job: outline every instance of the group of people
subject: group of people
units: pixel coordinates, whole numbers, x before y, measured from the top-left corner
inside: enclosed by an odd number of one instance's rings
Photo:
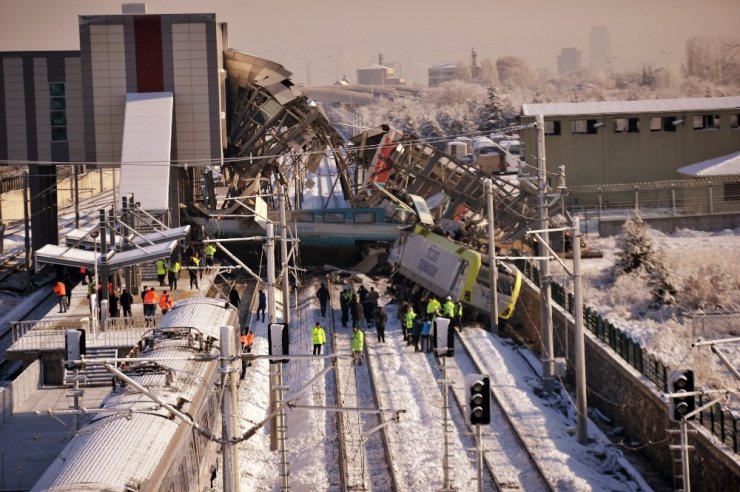
[[[369,291],[361,284],[356,293],[349,287],[345,288],[340,294],[340,306],[342,315],[341,319],[342,327],[346,327],[351,317],[352,326],[360,326],[364,328],[368,328],[375,325],[379,308],[378,300],[380,296],[373,286]]]
[[[430,295],[424,303],[423,299],[416,308],[408,301],[403,302],[398,312],[398,317],[401,322],[403,333],[403,339],[409,345],[413,345],[416,352],[429,352],[433,351],[432,337],[435,318],[442,317],[450,319],[450,329],[462,330],[462,321],[463,307],[461,301],[454,302],[450,296],[447,296],[442,304],[434,295]]]
[[[163,290],[161,295],[157,294],[154,287],[149,288],[144,286],[141,293],[141,297],[143,306],[143,310],[145,321],[145,326],[149,326],[151,324],[155,327],[155,322],[154,318],[156,313],[158,305],[163,315],[173,308],[175,302],[174,300],[167,290]]]
[[[362,358],[364,351],[364,339],[365,333],[357,326],[353,326],[353,335],[351,340],[352,364],[362,365]],[[321,355],[323,347],[326,342],[326,333],[324,328],[318,320],[312,328],[312,333],[313,355]]]

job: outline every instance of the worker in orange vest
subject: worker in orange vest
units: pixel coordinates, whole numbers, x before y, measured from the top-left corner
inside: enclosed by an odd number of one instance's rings
[[[147,291],[144,296],[144,306],[145,326],[149,326],[150,319],[154,323],[153,319],[155,314],[157,305],[158,297],[155,291],[154,286]]]
[[[252,346],[254,339],[254,334],[248,326],[245,331],[243,328],[240,338],[241,343],[243,352],[251,353]],[[251,366],[251,361],[247,363],[242,362],[242,370],[241,374],[240,379],[244,379],[246,371],[246,367]]]
[[[173,306],[174,302],[171,297],[166,290],[165,290],[159,300],[159,304],[161,311],[163,315],[167,313]]]
[[[53,287],[53,291],[56,295],[58,299],[59,305],[59,313],[65,313],[68,307],[67,304],[67,300],[66,296],[67,294],[65,285],[63,281],[58,280]]]

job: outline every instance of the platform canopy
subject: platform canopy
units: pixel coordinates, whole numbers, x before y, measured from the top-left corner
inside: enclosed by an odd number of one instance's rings
[[[135,245],[140,246],[165,242],[173,240],[184,240],[187,236],[190,230],[190,225],[146,233],[138,235],[131,233],[125,238]],[[66,245],[70,247],[79,247],[93,249],[94,245],[94,240],[90,235],[93,230],[98,228],[98,226],[90,226],[77,229],[73,229],[64,235]],[[117,245],[123,244],[124,237],[116,233],[115,240]]]
[[[740,175],[740,152],[733,153],[710,159],[694,164],[682,167],[678,169],[679,173],[695,177],[724,176],[735,176]]]
[[[80,249],[48,244],[44,246],[35,252],[35,263],[37,271],[42,264],[51,264],[79,268],[94,269],[96,264],[100,266],[105,264],[108,269],[116,269],[148,262],[152,262],[158,259],[169,257],[178,245],[178,240],[137,247],[123,252],[110,251],[105,255],[91,251]]]

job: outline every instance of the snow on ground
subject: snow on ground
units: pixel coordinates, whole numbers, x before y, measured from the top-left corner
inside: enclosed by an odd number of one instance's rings
[[[575,411],[572,395],[544,401],[533,392],[539,385],[537,376],[520,354],[521,349],[476,327],[470,327],[465,334],[477,347],[479,358],[485,360],[495,378],[495,385],[524,427],[526,434],[535,440],[540,457],[551,476],[557,477],[558,491],[613,490],[617,491],[650,490],[639,477],[630,476],[633,472],[620,453],[594,425],[588,425],[592,441],[586,447],[578,444],[573,433]],[[403,342],[396,314],[397,308],[385,294],[380,299],[389,315],[385,343],[378,343],[374,332],[367,332],[366,340],[378,379],[383,408],[406,409],[399,422],[389,425],[390,445],[401,490],[436,490],[442,486],[443,443],[439,371],[436,360],[429,354],[417,353]],[[296,491],[339,490],[338,448],[334,414],[320,411],[288,409],[287,444],[291,489]],[[269,451],[269,434],[266,427],[240,445],[241,491],[279,491],[279,453]],[[268,362],[257,361],[249,368],[239,393],[241,431],[266,417],[268,401]],[[294,319],[291,335],[291,353],[311,353],[310,328],[320,317],[314,284],[307,288],[299,300],[301,308]],[[453,433],[450,447],[453,484],[460,490],[472,490],[475,486],[474,458],[466,452],[466,438]],[[330,359],[293,361],[284,366],[289,398],[331,361]],[[303,405],[332,405],[329,377],[318,381],[295,402]],[[263,355],[267,350],[265,323],[253,324],[256,333],[255,352]],[[335,309],[335,326],[341,331],[339,313]],[[379,281],[375,288],[383,294],[386,285]],[[337,347],[337,353],[348,353],[348,347]],[[505,449],[492,452],[506,453]]]
[[[692,348],[691,344],[699,338],[710,340],[735,337],[740,333],[740,314],[697,322],[686,316],[689,311],[681,305],[681,291],[676,305],[664,307],[658,310],[648,308],[649,290],[641,280],[620,279],[613,284],[608,273],[614,264],[617,253],[616,238],[590,236],[586,238],[588,246],[605,252],[603,258],[583,260],[584,282],[584,296],[587,305],[595,309],[633,339],[672,368],[694,368],[698,386],[725,386],[734,381],[733,377],[711,352],[709,347]],[[666,253],[671,272],[680,287],[693,281],[689,278],[705,270],[722,272],[734,281],[734,292],[729,293],[736,310],[740,302],[740,235],[740,229],[706,232],[682,229],[673,234],[666,234],[652,230],[653,243]],[[736,367],[740,367],[740,343],[721,345],[721,350]],[[730,401],[732,409],[740,406],[737,401]],[[712,283],[708,282],[706,288],[712,289]]]

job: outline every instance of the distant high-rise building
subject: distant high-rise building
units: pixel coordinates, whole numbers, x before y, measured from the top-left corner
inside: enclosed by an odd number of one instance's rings
[[[606,69],[611,60],[610,39],[607,26],[592,26],[590,31],[589,42],[589,65],[591,69],[597,71]]]
[[[576,48],[572,47],[567,48],[562,48],[560,53],[557,58],[558,71],[559,75],[568,75],[579,71],[582,67],[582,52]]]

